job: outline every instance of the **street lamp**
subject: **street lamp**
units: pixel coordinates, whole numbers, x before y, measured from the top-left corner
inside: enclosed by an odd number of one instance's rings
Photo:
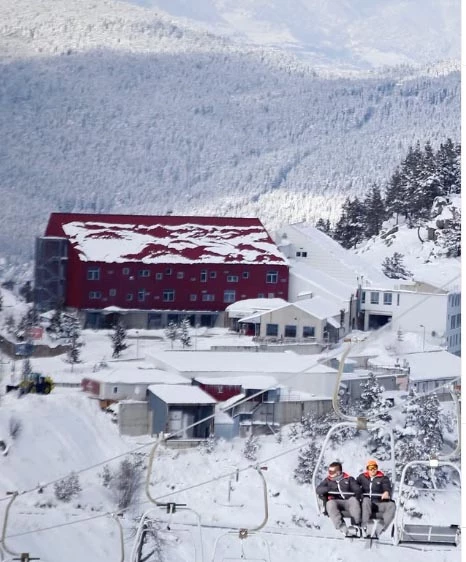
[[[424,325],[419,325],[422,329],[423,327],[423,341],[422,350],[424,353],[425,349],[425,339],[426,329]]]

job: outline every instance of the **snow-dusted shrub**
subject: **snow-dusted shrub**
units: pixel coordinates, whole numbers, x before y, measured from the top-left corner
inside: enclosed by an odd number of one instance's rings
[[[18,438],[22,432],[23,428],[23,424],[21,420],[18,418],[14,416],[12,416],[9,421],[9,433],[10,437],[14,440]]]
[[[65,478],[54,484],[54,489],[55,497],[59,500],[65,502],[69,502],[72,498],[76,496],[80,493],[82,489],[79,481],[78,474],[73,473],[66,478]]]
[[[251,434],[247,439],[243,450],[243,454],[246,459],[253,461],[257,460],[257,454],[260,447],[259,442],[257,436]]]
[[[118,469],[111,480],[111,487],[115,494],[118,506],[119,509],[124,509],[131,505],[132,501],[136,496],[141,484],[141,464],[127,459],[121,461]]]

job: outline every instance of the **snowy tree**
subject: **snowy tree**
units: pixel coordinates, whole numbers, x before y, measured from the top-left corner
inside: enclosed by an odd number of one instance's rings
[[[455,258],[461,256],[461,214],[460,210],[453,207],[452,210],[453,217],[447,223],[444,228],[436,230],[436,236],[435,243],[440,249],[439,253],[449,257]]]
[[[455,145],[449,137],[446,142],[441,144],[436,156],[441,191],[443,195],[458,194],[461,192],[461,165],[460,160],[461,148],[459,144]]]
[[[38,316],[37,312],[32,305],[22,317],[17,325],[15,334],[16,338],[20,341],[27,341],[29,337],[31,328],[38,322]]]
[[[382,460],[389,458],[390,444],[390,437],[386,430],[387,422],[391,421],[391,416],[389,412],[390,406],[389,402],[383,398],[384,389],[379,383],[375,374],[370,372],[367,381],[360,384],[362,391],[359,403],[361,413],[360,414],[372,422],[385,422],[378,427],[370,429],[368,438],[365,444],[371,455],[376,456]]]
[[[217,440],[214,435],[215,434],[211,434],[206,440],[202,441],[199,445],[199,450],[201,454],[212,454],[216,448],[217,444]]]
[[[400,253],[395,252],[391,258],[387,257],[382,263],[382,269],[384,274],[388,277],[392,279],[408,279],[412,278],[412,273],[404,266],[403,261],[404,255]]]
[[[257,460],[257,454],[260,447],[259,443],[258,438],[251,433],[247,439],[243,450],[243,454],[245,458],[251,461]]]
[[[82,489],[80,484],[79,479],[77,474],[74,473],[69,476],[59,481],[54,484],[54,489],[55,497],[59,500],[67,503],[74,497],[80,493]]]
[[[173,349],[174,340],[175,342],[179,337],[179,329],[175,322],[171,321],[170,321],[167,326],[165,330],[165,337],[170,340],[171,344],[171,348]]]
[[[364,234],[365,212],[362,204],[357,197],[352,200],[347,198],[342,207],[342,214],[335,226],[333,238],[340,243],[343,247],[348,249],[354,247],[364,239]]]
[[[188,318],[184,318],[181,322],[180,330],[180,334],[179,338],[182,344],[183,348],[192,346],[191,345],[191,339],[189,333],[190,328],[191,328],[190,322]]]
[[[78,319],[70,316],[66,316],[65,320],[62,324],[61,332],[66,335],[68,340],[69,346],[67,353],[67,360],[73,367],[76,363],[80,362],[80,358],[81,348],[83,344],[80,340],[80,327]]]
[[[29,357],[27,357],[23,360],[22,371],[22,380],[28,380],[33,371],[32,368],[31,362]]]
[[[11,314],[6,317],[5,324],[6,330],[8,334],[14,334],[16,331],[16,327],[14,318]]]
[[[116,358],[120,357],[121,353],[127,348],[126,339],[126,330],[123,323],[120,320],[115,326],[113,332],[110,337],[112,342],[112,347],[113,351],[112,353],[112,357]]]
[[[320,217],[316,224],[316,228],[325,233],[331,235],[331,230],[330,220],[328,219],[325,221],[321,218]]]
[[[62,322],[62,311],[59,309],[55,309],[51,318],[49,326],[47,327],[47,331],[52,337],[56,338],[61,337],[63,329]]]
[[[129,459],[125,459],[121,461],[118,469],[111,480],[111,486],[115,494],[117,503],[119,509],[124,509],[130,506],[132,502],[136,497],[141,484],[141,475],[142,473],[140,464]]]
[[[370,238],[375,235],[378,235],[386,218],[385,204],[381,195],[380,189],[375,183],[363,202],[365,218],[364,225],[364,234],[366,238]]]
[[[320,450],[313,440],[310,443],[301,449],[298,454],[298,464],[294,472],[294,477],[300,484],[311,483],[313,474],[315,469],[320,452]]]
[[[27,303],[31,303],[33,300],[33,293],[32,286],[30,281],[26,281],[20,288],[19,290],[19,294]]]

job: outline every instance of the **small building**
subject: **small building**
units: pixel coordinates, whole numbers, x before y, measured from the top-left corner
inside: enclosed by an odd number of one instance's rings
[[[169,385],[191,385],[189,380],[175,373],[171,373],[145,365],[132,362],[120,361],[122,362],[111,362],[94,373],[82,379],[81,384],[82,390],[98,400],[103,409],[115,402],[122,400],[131,400],[142,401],[146,400],[147,390],[150,385],[162,384]]]
[[[148,404],[151,417],[150,434],[155,435],[160,433],[167,434],[172,434],[175,439],[189,439],[204,440],[214,433],[214,420],[216,400],[196,386],[156,384],[148,387]]]
[[[238,321],[239,325],[245,326],[245,333],[255,335],[258,341],[287,342],[312,342],[321,343],[336,342],[344,333],[344,318],[345,312],[332,302],[322,297],[318,296],[292,303],[286,303],[275,309],[257,313],[251,316],[243,318]]]

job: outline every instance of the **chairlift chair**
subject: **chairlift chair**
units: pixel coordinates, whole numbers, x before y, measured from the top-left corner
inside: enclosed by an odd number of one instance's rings
[[[420,543],[433,545],[458,546],[460,539],[460,527],[458,523],[453,523],[448,525],[430,524],[420,524],[406,523],[406,493],[409,488],[414,488],[422,492],[432,495],[439,495],[448,491],[446,490],[437,488],[434,479],[436,469],[447,466],[451,467],[457,474],[461,483],[461,472],[457,465],[451,462],[443,460],[432,459],[428,461],[413,461],[406,464],[402,471],[399,488],[395,517],[393,540],[394,545],[402,543]],[[434,487],[427,489],[413,486],[409,486],[406,480],[406,475],[409,469],[416,466],[422,466],[429,467],[432,481]]]

